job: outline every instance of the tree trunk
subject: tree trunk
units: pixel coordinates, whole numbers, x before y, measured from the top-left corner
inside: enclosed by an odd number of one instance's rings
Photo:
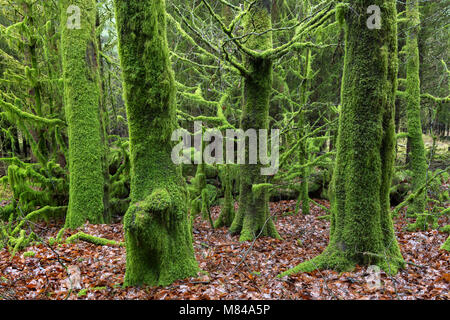
[[[297,139],[301,139],[308,133],[306,129],[306,112],[310,86],[312,71],[311,69],[312,59],[311,49],[305,49],[305,56],[306,60],[303,75],[304,78],[300,87],[300,103],[302,110],[299,115]],[[300,171],[301,182],[300,193],[297,203],[298,208],[301,202],[302,214],[307,215],[310,213],[309,194],[309,185],[308,183],[310,171],[310,167],[303,167]],[[303,139],[303,141],[299,147],[299,165],[303,166],[309,162],[308,139]],[[297,208],[295,212],[298,212]]]
[[[137,1],[115,0],[120,59],[123,72],[124,90],[130,137],[131,169],[131,205],[124,218],[127,256],[124,286],[143,285],[167,285],[176,280],[197,275],[198,268],[193,251],[191,228],[188,215],[186,186],[180,171],[171,161],[172,144],[171,139],[172,132],[177,128],[174,77],[169,59],[166,31],[165,0],[145,0]]]
[[[230,165],[228,164],[223,166],[219,174],[222,185],[223,183],[224,195],[224,203],[221,209],[220,215],[214,224],[214,228],[220,228],[224,226],[226,227],[230,227],[233,221],[235,216],[234,203],[233,192],[232,194],[233,189],[231,169]]]
[[[240,187],[239,208],[229,232],[236,234],[240,232],[240,241],[253,240],[257,235],[279,238],[278,233],[270,216],[268,204],[268,193],[265,189],[254,192],[253,185],[261,184],[267,182],[267,177],[260,174],[261,164],[242,164],[240,168]],[[241,129],[245,131],[249,129],[268,129],[269,104],[272,88],[272,61],[268,59],[255,59],[245,56],[245,65],[251,73],[244,81]],[[265,0],[258,0],[252,7],[244,19],[244,34],[266,32],[263,35],[250,36],[246,44],[251,50],[266,50],[272,48],[272,32],[266,31],[272,28],[271,17],[271,1]],[[245,146],[246,162],[249,158],[249,145],[245,142]]]
[[[88,221],[92,223],[103,223],[103,176],[101,159],[103,150],[100,133],[99,104],[99,86],[98,55],[95,32],[96,4],[94,0],[63,0],[61,4],[61,18],[62,32],[61,37],[64,83],[65,111],[68,125],[69,145],[69,161],[70,183],[69,206],[66,219],[66,228],[76,228]],[[80,11],[80,28],[67,22],[78,12],[69,10],[69,6],[77,6]]]
[[[308,272],[318,269],[350,270],[356,265],[380,265],[386,272],[395,273],[404,264],[394,232],[392,220],[390,215],[389,192],[393,168],[395,141],[394,115],[395,95],[397,88],[397,38],[396,5],[394,0],[362,0],[348,2],[351,8],[344,4],[338,5],[337,18],[344,25],[346,32],[346,49],[341,97],[342,104],[337,145],[337,156],[331,190],[332,202],[332,215],[329,245],[322,254],[287,271],[283,275],[304,271]],[[366,24],[368,6],[375,4],[381,8],[382,25],[380,29],[369,29]]]
[[[100,127],[100,134],[103,148],[102,159],[102,164],[104,180],[104,192],[103,201],[104,211],[103,215],[106,224],[112,222],[112,212],[110,202],[111,201],[110,196],[111,191],[110,188],[111,180],[110,182],[109,163],[109,152],[110,148],[108,136],[110,131],[110,124],[106,98],[107,98],[105,72],[104,64],[100,57],[99,62],[100,90],[100,103],[99,114],[101,126]],[[97,37],[98,48],[101,53],[102,49],[102,39],[100,34]],[[96,28],[100,27],[100,16],[98,10],[96,13]],[[101,1],[96,0],[98,6]]]
[[[409,20],[406,47],[407,70],[406,85],[406,98],[408,133],[408,140],[410,148],[408,152],[409,166],[412,172],[412,192],[415,193],[417,189],[423,186],[426,182],[427,164],[425,153],[425,149],[422,134],[420,107],[420,95],[419,58],[418,39],[420,19],[419,16],[419,5],[418,0],[408,0],[406,8],[407,18]],[[414,198],[412,204],[408,206],[408,214],[419,214],[424,213],[426,200],[426,191]],[[419,228],[426,229],[427,225],[425,216],[419,216],[415,224],[412,228]]]

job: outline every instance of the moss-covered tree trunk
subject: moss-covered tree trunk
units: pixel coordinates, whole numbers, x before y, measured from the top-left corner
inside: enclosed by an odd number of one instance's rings
[[[124,223],[127,253],[126,270],[124,285],[129,286],[142,284],[153,285],[167,285],[178,279],[197,275],[198,267],[195,259],[187,207],[187,197],[186,186],[180,171],[172,162],[171,157],[172,144],[171,137],[173,130],[177,128],[174,78],[169,59],[166,31],[165,0],[145,0],[137,1],[115,0],[120,59],[123,72],[124,94],[129,125],[131,162],[131,204],[125,216]]]
[[[240,187],[239,208],[229,232],[240,233],[240,241],[253,240],[258,235],[264,236],[279,237],[269,213],[268,200],[268,192],[264,189],[255,192],[252,187],[255,185],[267,182],[267,176],[260,175],[261,164],[248,164],[249,154],[248,140],[246,143],[246,164],[240,166]],[[256,59],[245,56],[245,64],[250,73],[244,80],[242,115],[241,120],[241,129],[245,131],[249,129],[268,129],[269,104],[272,88],[272,61],[268,59]],[[273,47],[272,38],[272,32],[266,32],[272,28],[271,17],[271,1],[263,0],[257,0],[244,18],[244,34],[259,33],[264,34],[250,36],[246,44],[249,49],[264,51]]]
[[[224,202],[219,216],[215,222],[214,225],[215,228],[226,227],[230,227],[234,219],[235,215],[233,192],[233,187],[231,169],[231,165],[226,163],[221,169],[219,173],[221,182],[223,186],[224,194]]]
[[[110,223],[112,220],[112,214],[110,194],[111,194],[110,186],[111,184],[109,168],[109,159],[110,157],[109,152],[110,148],[108,134],[110,131],[110,124],[106,98],[107,98],[105,67],[101,58],[99,64],[100,86],[100,102],[99,115],[101,122],[101,138],[103,150],[102,157],[102,164],[104,180],[104,194],[103,198],[104,210],[104,217],[105,223]],[[102,38],[99,33],[97,37],[98,48],[101,53],[103,51],[102,44]],[[96,15],[96,28],[100,28],[100,17],[98,9]],[[96,0],[98,6],[101,2],[100,0]]]
[[[95,31],[96,5],[95,0],[62,0],[61,5],[61,48],[63,65],[64,83],[65,112],[68,126],[69,144],[70,195],[65,227],[77,228],[87,221],[94,223],[103,223],[103,175],[101,158],[103,151],[101,139],[101,128],[99,116],[99,85],[98,54]],[[79,18],[79,25],[68,20]]]
[[[190,201],[190,213],[192,216],[192,222],[197,214],[201,213],[203,219],[209,221],[212,228],[214,228],[214,224],[211,217],[209,199],[207,189],[207,182],[205,169],[206,165],[204,161],[203,161],[197,165],[196,175],[192,182],[192,187],[189,191]],[[204,128],[202,128],[201,137],[201,155],[203,155],[205,148],[205,144],[203,140]]]
[[[412,192],[415,192],[426,183],[427,164],[426,160],[424,142],[423,143],[420,109],[420,78],[419,71],[420,63],[418,43],[418,37],[420,28],[419,5],[419,0],[408,0],[406,8],[407,17],[408,21],[406,41],[406,67],[407,67],[405,100],[407,109],[408,143],[409,147],[408,154],[409,164],[412,174]],[[415,197],[411,205],[409,205],[407,210],[409,214],[423,214],[425,210],[426,191]],[[426,229],[427,227],[425,216],[419,215],[416,222],[411,228],[421,228]]]
[[[311,69],[312,57],[310,49],[305,49],[305,67],[302,76],[304,77],[300,88],[300,103],[302,110],[299,115],[297,139],[301,139],[307,134],[306,125],[306,107],[309,95],[308,91],[310,87],[310,80],[312,71]],[[300,190],[297,206],[298,207],[301,202],[302,214],[307,215],[310,213],[309,185],[308,183],[310,168],[304,165],[308,163],[308,140],[304,138],[299,147],[299,165],[304,166],[300,171],[300,176],[302,180]]]
[[[36,11],[32,3],[23,1],[21,3],[24,15],[23,20],[26,26],[26,31],[22,37],[22,41],[27,44],[24,48],[24,52],[25,64],[35,72],[26,72],[26,75],[31,85],[28,92],[28,99],[29,103],[32,107],[32,112],[37,115],[43,117],[42,94],[42,86],[40,80],[40,67],[38,64],[38,36],[30,30],[35,30],[34,28]],[[29,138],[33,141],[31,145],[32,149],[31,157],[31,161],[38,162],[45,167],[49,159],[50,152],[47,143],[48,128],[35,128],[30,126],[26,129],[29,131]]]
[[[332,216],[329,245],[322,254],[284,273],[284,275],[302,271],[311,271],[315,269],[326,269],[347,270],[357,265],[378,265],[388,272],[394,273],[404,264],[394,232],[392,220],[390,216],[389,192],[393,167],[395,142],[394,117],[394,107],[397,84],[397,40],[396,5],[394,0],[360,0],[349,2],[350,8],[344,4],[339,6],[337,12],[338,20],[344,24],[346,32],[346,49],[341,97],[342,103],[337,144],[337,158],[333,177],[332,198]],[[381,8],[382,24],[381,29],[370,29],[366,26],[367,8],[374,4]]]

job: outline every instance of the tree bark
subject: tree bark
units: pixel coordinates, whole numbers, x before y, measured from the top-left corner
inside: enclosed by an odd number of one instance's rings
[[[95,33],[96,4],[94,0],[63,0],[61,4],[61,22],[62,28],[61,41],[64,84],[65,112],[68,125],[69,145],[69,162],[70,182],[69,205],[66,220],[66,228],[76,228],[88,221],[92,223],[103,223],[103,176],[101,156],[103,151],[100,134],[99,101],[100,97],[99,88],[98,54]],[[67,22],[71,17],[71,13],[67,11],[70,5],[77,6],[80,10],[80,28],[69,28]]]
[[[226,227],[230,227],[235,217],[234,200],[232,190],[233,192],[233,184],[231,171],[232,171],[231,165],[228,164],[221,168],[219,175],[222,185],[223,183],[224,195],[224,203],[221,209],[220,215],[215,222],[214,225],[215,228]]]
[[[180,171],[171,161],[172,144],[171,139],[172,132],[177,128],[174,77],[169,59],[166,31],[165,0],[145,0],[137,1],[115,0],[120,59],[123,72],[124,92],[129,127],[131,162],[131,204],[124,218],[127,256],[124,286],[143,285],[167,285],[176,280],[196,275],[198,270],[193,248],[190,220],[188,215],[186,186]]]
[[[270,216],[268,204],[268,193],[265,189],[254,192],[252,186],[267,182],[267,177],[260,174],[261,164],[242,164],[240,168],[240,186],[239,209],[230,228],[231,233],[240,233],[240,241],[253,240],[257,235],[279,238],[278,233]],[[269,104],[272,88],[272,61],[268,59],[256,59],[246,56],[244,60],[247,68],[251,74],[244,79],[243,102],[241,122],[241,129],[245,131],[249,129],[268,129]],[[266,31],[272,28],[271,17],[271,1],[263,0],[258,0],[252,7],[244,19],[244,34],[266,32],[262,35],[251,35],[246,43],[247,47],[254,50],[265,50],[273,48],[272,33]],[[247,162],[249,158],[249,150],[248,143],[246,143],[245,152]]]
[[[329,245],[322,254],[287,271],[283,275],[304,271],[308,272],[317,269],[351,270],[355,265],[378,265],[389,273],[396,273],[404,264],[394,232],[392,219],[390,215],[389,192],[393,167],[395,143],[394,114],[397,85],[397,17],[395,0],[358,0],[342,4],[337,7],[337,18],[344,26],[346,33],[346,49],[341,97],[342,104],[337,145],[337,156],[331,189],[332,205],[330,240]],[[382,24],[381,29],[370,29],[366,26],[367,8],[374,4],[381,8]]]
[[[408,0],[406,6],[407,19],[409,20],[406,44],[407,73],[406,80],[406,98],[407,114],[408,136],[409,148],[408,152],[409,166],[412,172],[412,192],[415,193],[417,189],[424,185],[426,181],[427,165],[425,150],[422,134],[420,102],[420,81],[419,70],[420,66],[418,42],[419,26],[420,22],[419,13],[419,5],[418,0]],[[426,201],[426,190],[414,198],[412,204],[408,206],[407,214],[419,214],[424,213]],[[427,229],[426,216],[419,216],[414,224],[409,228],[416,229],[416,228]]]

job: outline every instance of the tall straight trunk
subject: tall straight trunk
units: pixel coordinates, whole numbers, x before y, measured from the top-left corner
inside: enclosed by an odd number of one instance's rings
[[[104,180],[104,194],[103,198],[104,212],[104,219],[106,223],[111,222],[112,218],[110,200],[111,202],[110,195],[111,192],[110,187],[109,158],[109,152],[110,148],[108,135],[110,131],[110,124],[107,106],[107,101],[105,71],[104,65],[101,58],[99,60],[100,91],[100,103],[99,114],[101,125],[101,130],[100,134],[102,142],[102,146],[104,150],[102,154],[102,164]],[[103,51],[101,35],[97,35],[97,40],[99,52]],[[96,28],[100,27],[100,16],[97,10],[96,17]],[[100,0],[96,0],[98,6],[100,4]]]
[[[226,227],[230,227],[233,221],[235,216],[233,192],[233,184],[231,171],[232,169],[230,164],[226,164],[219,172],[220,180],[223,185],[224,193],[224,203],[221,209],[220,215],[214,224],[214,228],[219,228],[224,226]]]
[[[394,232],[392,219],[390,215],[389,192],[393,168],[395,143],[394,114],[398,67],[397,52],[397,20],[396,4],[394,0],[359,0],[349,2],[350,8],[344,4],[338,7],[337,18],[344,25],[346,33],[346,48],[341,96],[342,104],[337,145],[337,156],[331,189],[332,201],[332,216],[329,245],[322,254],[287,271],[283,275],[304,271],[323,269],[350,270],[356,265],[378,265],[390,273],[395,273],[404,264]],[[382,25],[380,29],[370,29],[366,26],[367,8],[374,3],[381,8]]]
[[[103,151],[100,132],[101,128],[99,116],[99,76],[98,53],[95,34],[96,4],[95,0],[62,0],[61,5],[61,22],[62,26],[61,45],[63,65],[65,112],[68,125],[69,147],[69,162],[70,182],[69,205],[66,220],[66,228],[76,228],[88,221],[92,223],[103,223],[103,175],[101,158]],[[80,24],[79,28],[75,25],[68,23],[68,19],[73,19],[73,14],[77,15],[77,11],[68,10],[69,6],[76,6],[80,11]]]
[[[298,128],[298,140],[307,135],[306,124],[306,107],[308,99],[308,93],[310,86],[312,70],[311,71],[312,55],[310,49],[305,49],[305,56],[306,59],[303,74],[304,79],[300,87],[300,103],[302,110],[299,115]],[[308,183],[310,168],[308,167],[303,167],[300,171],[300,176],[302,180],[300,190],[297,206],[298,207],[301,201],[302,214],[307,215],[310,213],[309,184]],[[299,165],[303,166],[308,163],[309,159],[308,148],[308,140],[304,138],[299,147]]]
[[[407,0],[406,8],[408,23],[408,28],[406,44],[407,73],[406,80],[406,96],[407,118],[409,150],[408,151],[409,166],[412,172],[412,192],[415,192],[426,183],[427,164],[424,144],[422,136],[422,131],[420,109],[420,81],[419,70],[420,66],[418,42],[419,26],[420,22],[419,13],[419,0]],[[408,214],[421,214],[425,212],[426,192],[422,192],[421,194],[416,196],[408,209]],[[427,224],[423,215],[419,216],[413,228],[422,228],[426,229]]]
[[[240,233],[240,241],[253,240],[258,235],[264,236],[279,237],[272,220],[270,216],[268,204],[269,196],[265,189],[255,192],[252,186],[268,182],[266,176],[261,175],[261,164],[242,164],[240,168],[240,187],[239,208],[229,232]],[[245,64],[251,74],[244,79],[242,116],[240,128],[244,131],[250,129],[268,129],[269,104],[272,88],[272,61],[268,59],[255,59],[245,56]],[[251,49],[261,51],[273,48],[272,33],[266,31],[272,28],[271,17],[271,1],[265,0],[257,0],[244,19],[244,34],[257,33],[265,34],[250,36],[245,44]],[[246,142],[245,153],[247,162],[249,158],[249,146]]]
[[[170,62],[166,33],[165,0],[145,0],[137,1],[115,0],[117,26],[119,39],[119,53],[123,72],[124,92],[129,128],[131,163],[131,204],[124,218],[127,256],[124,286],[143,285],[167,285],[176,280],[197,275],[198,267],[194,254],[190,222],[188,214],[186,185],[179,169],[171,160],[172,143],[171,138],[172,133],[177,127],[176,117],[175,82]]]

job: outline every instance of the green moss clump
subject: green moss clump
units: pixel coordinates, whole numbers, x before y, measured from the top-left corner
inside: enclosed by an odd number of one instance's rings
[[[84,288],[85,289],[81,289],[78,293],[77,296],[80,297],[86,296],[88,292],[88,289]]]
[[[23,253],[23,257],[34,257],[36,253],[33,251],[28,251]]]
[[[445,225],[447,226],[442,227],[440,231],[446,233],[450,233],[450,225]]]
[[[171,209],[172,201],[170,196],[168,192],[164,189],[156,189],[156,190],[152,192],[152,194],[148,196],[144,202],[143,201],[142,208],[146,211],[151,212],[155,212],[164,213]]]
[[[16,209],[15,204],[16,203],[12,202],[3,207],[0,207],[0,220],[6,221],[15,211]]]
[[[55,245],[57,242],[57,240],[55,238],[51,237],[48,239],[48,244],[51,246]]]
[[[450,237],[448,237],[444,244],[441,247],[442,250],[450,251]]]

